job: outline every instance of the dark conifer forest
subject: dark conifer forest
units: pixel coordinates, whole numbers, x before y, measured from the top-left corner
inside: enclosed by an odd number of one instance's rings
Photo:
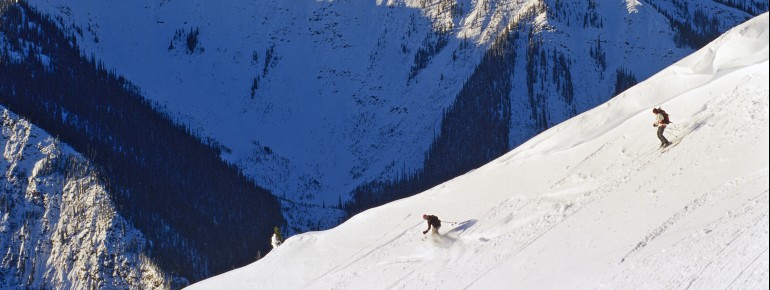
[[[510,96],[512,89],[511,77],[514,73],[516,50],[512,48],[521,36],[515,28],[507,31],[493,44],[471,76],[464,84],[456,99],[455,103],[444,112],[440,129],[426,154],[423,168],[392,181],[378,181],[365,184],[355,189],[352,194],[353,200],[344,206],[349,217],[367,209],[377,206],[421,192],[482,165],[510,150],[508,135],[511,116]],[[536,108],[533,107],[532,116],[537,115]]]
[[[5,7],[0,24],[0,33],[5,35],[7,48],[0,52],[0,104],[50,133],[80,152],[97,167],[119,212],[144,233],[151,242],[148,255],[164,270],[186,278],[192,282],[251,263],[256,254],[268,252],[273,226],[284,224],[278,201],[269,193],[244,176],[235,166],[224,162],[220,157],[222,146],[193,135],[188,128],[175,123],[142,96],[139,89],[92,58],[82,56],[75,37],[62,32],[53,19],[41,15],[22,1]]]

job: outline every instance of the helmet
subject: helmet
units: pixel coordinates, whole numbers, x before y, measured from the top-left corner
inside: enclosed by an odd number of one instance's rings
[[[652,112],[656,114],[659,112],[658,108],[653,108]]]
[[[427,217],[427,214],[423,214],[422,218],[423,216],[423,219],[427,219],[428,215]]]

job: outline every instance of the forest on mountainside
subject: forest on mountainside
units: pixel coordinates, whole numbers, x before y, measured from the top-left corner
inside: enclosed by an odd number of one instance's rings
[[[98,168],[99,175],[105,182],[118,211],[152,241],[148,255],[164,270],[196,281],[253,262],[254,258],[270,250],[269,240],[273,227],[284,223],[278,201],[266,190],[256,185],[235,166],[224,162],[220,157],[222,146],[211,140],[205,142],[184,126],[175,123],[141,95],[141,90],[122,77],[108,70],[97,60],[82,56],[74,36],[64,33],[55,20],[40,14],[23,1],[4,7],[0,25],[0,104],[32,122],[81,153]]]

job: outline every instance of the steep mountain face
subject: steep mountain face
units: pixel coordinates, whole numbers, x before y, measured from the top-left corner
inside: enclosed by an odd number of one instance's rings
[[[157,102],[179,121],[189,125],[198,135],[212,138],[224,146],[223,158],[236,164],[251,178],[281,198],[290,233],[330,227],[348,213],[410,194],[483,164],[539,132],[604,101],[692,51],[721,32],[767,9],[766,1],[702,1],[695,4],[680,0],[611,2],[550,0],[546,1],[397,0],[383,1],[238,1],[227,3],[204,1],[161,1],[154,3],[36,0],[29,3],[58,17],[61,28],[75,33],[82,48],[139,86],[146,97]]]
[[[109,192],[96,171],[87,160],[45,132],[1,107],[2,131],[0,142],[3,146],[3,158],[0,164],[3,176],[0,180],[3,189],[0,199],[0,246],[3,250],[0,262],[0,288],[62,289],[67,288],[89,289],[96,288],[145,289],[179,287],[180,281],[158,267],[146,254],[152,246],[145,236],[118,213],[113,202],[109,199]]]
[[[283,224],[278,201],[268,192],[243,175],[235,166],[226,163],[218,156],[221,148],[215,141],[204,141],[192,134],[189,129],[174,123],[139,94],[135,86],[123,78],[105,70],[103,65],[93,60],[82,57],[74,37],[62,33],[50,18],[38,13],[23,2],[0,6],[0,104],[49,132],[84,156],[105,189],[104,193],[127,223],[141,232],[150,246],[136,248],[140,254],[146,256],[166,272],[182,278],[169,280],[172,288],[185,280],[194,281],[249,263],[269,250],[269,239],[273,226]],[[78,176],[82,174],[75,166],[69,174]],[[125,237],[116,238],[118,242],[132,238],[130,233]],[[76,227],[86,225],[76,220],[72,226]],[[45,239],[29,243],[48,243]],[[71,168],[64,166],[63,173]]]

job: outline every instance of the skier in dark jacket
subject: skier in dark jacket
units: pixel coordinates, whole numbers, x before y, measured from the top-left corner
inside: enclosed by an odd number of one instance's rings
[[[657,136],[661,142],[661,147],[665,147],[671,144],[663,135],[663,133],[668,123],[668,121],[663,110],[658,108],[653,108],[652,112],[656,115],[656,120],[652,126],[659,128],[657,130]]]
[[[430,230],[432,226],[433,230],[433,234],[438,234],[438,231],[441,226],[441,222],[437,216],[433,215],[431,215],[423,214],[423,219],[427,221],[428,225],[428,229],[427,229],[422,233],[425,234]]]

